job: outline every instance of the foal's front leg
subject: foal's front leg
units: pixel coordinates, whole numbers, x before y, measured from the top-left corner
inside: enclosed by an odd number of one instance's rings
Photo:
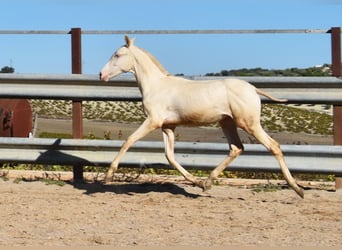
[[[134,133],[130,135],[122,146],[119,152],[116,156],[114,160],[112,162],[106,174],[105,179],[105,183],[109,182],[112,180],[113,176],[117,169],[120,161],[124,155],[125,153],[134,143],[148,134],[152,131],[156,129],[157,127],[150,119],[146,119],[143,123]]]
[[[175,168],[183,175],[185,179],[200,187],[204,190],[204,185],[203,181],[198,179],[191,174],[178,163],[175,158],[174,151],[174,128],[163,127],[162,129],[163,133],[163,137],[165,146],[165,154],[167,159],[171,166]]]

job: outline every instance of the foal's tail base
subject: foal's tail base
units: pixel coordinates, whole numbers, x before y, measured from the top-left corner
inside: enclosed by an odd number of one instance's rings
[[[258,94],[268,98],[269,99],[276,102],[282,102],[280,103],[288,102],[288,100],[286,99],[280,99],[276,98],[265,92],[261,90],[256,88],[257,95]]]

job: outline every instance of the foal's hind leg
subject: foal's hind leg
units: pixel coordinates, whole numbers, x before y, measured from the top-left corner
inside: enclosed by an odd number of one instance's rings
[[[279,143],[277,142],[268,135],[262,128],[260,124],[255,124],[252,128],[245,129],[251,134],[258,140],[275,156],[279,163],[282,172],[287,182],[294,190],[300,197],[304,198],[304,194],[303,189],[300,188],[292,176],[285,162],[282,151],[281,151]]]
[[[205,182],[204,188],[202,189],[206,190],[210,189],[213,182],[226,167],[237,157],[243,152],[243,146],[240,139],[237,131],[237,127],[234,121],[231,117],[227,117],[220,121],[220,125],[228,141],[230,149],[229,155],[213,170],[208,178]]]

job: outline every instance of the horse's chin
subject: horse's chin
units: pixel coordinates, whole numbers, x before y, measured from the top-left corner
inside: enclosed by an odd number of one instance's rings
[[[107,82],[111,79],[108,77],[104,77],[100,80]]]
[[[111,75],[101,73],[100,76],[100,80],[107,82],[109,81],[111,77],[109,76]]]

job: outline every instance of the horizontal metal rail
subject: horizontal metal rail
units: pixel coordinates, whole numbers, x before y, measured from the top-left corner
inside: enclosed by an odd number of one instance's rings
[[[107,83],[99,81],[97,75],[71,75],[15,74],[0,74],[0,85],[1,89],[0,94],[0,98],[18,98],[41,99],[91,100],[135,101],[141,101],[141,95],[137,87],[135,78],[131,76],[125,76],[117,77]],[[289,103],[305,104],[305,103],[342,105],[342,79],[334,77],[236,77],[247,81],[259,88],[264,90],[276,97],[288,99]],[[202,81],[207,80],[221,79],[224,77],[185,77],[185,78]],[[268,102],[270,101],[262,96],[262,102]]]
[[[320,34],[329,33],[331,30],[323,29],[245,29],[219,29],[217,30],[82,30],[82,34],[93,35],[102,35],[109,34],[107,35],[124,34],[142,34],[146,35],[161,34],[166,34],[164,35],[173,34],[235,34],[297,34]],[[49,34],[47,35],[55,34],[59,35],[60,34],[64,35],[66,34],[70,34],[70,30],[0,30],[0,34],[9,35],[18,35],[16,34],[25,35],[40,35]]]
[[[90,100],[114,100],[137,101],[142,100],[134,78],[130,76],[117,77],[108,83],[100,82],[97,75],[42,75],[20,74],[0,74],[0,97],[11,98]],[[56,139],[23,138],[0,138],[0,163],[22,163],[95,166],[108,166],[120,148],[122,141]],[[334,77],[238,77],[250,82],[256,86],[265,90],[278,98],[287,98],[290,103],[309,103],[342,104],[342,79]],[[342,175],[342,146],[288,145],[282,145],[286,160],[291,171],[296,172],[320,173]],[[176,156],[179,162],[186,168],[211,169],[217,165],[228,153],[228,145],[213,143],[196,143],[176,142]],[[142,142],[137,143],[125,156],[121,162],[121,166],[139,167],[165,167],[169,165],[164,156],[163,144],[159,142]],[[276,159],[260,145],[245,145],[246,152],[230,165],[230,170],[253,171],[267,171],[278,172],[279,168]],[[216,77],[186,77],[195,80],[221,79]]]
[[[21,163],[44,164],[70,165],[97,166],[108,166],[124,141],[61,139],[21,138],[1,138],[0,143],[0,162],[5,163]],[[281,145],[283,152],[290,171],[302,173],[329,174],[342,175],[342,146],[287,145]],[[189,169],[212,169],[218,165],[227,155],[229,151],[227,144],[219,143],[202,143],[176,142],[175,148],[176,158],[180,164]],[[164,156],[164,148],[163,143],[152,141],[139,141],[126,154],[122,160],[120,166],[140,167],[167,168],[169,165]],[[263,146],[249,144],[245,146],[245,152],[240,156],[229,166],[229,170],[236,171],[267,171],[277,172],[280,170],[277,162],[274,156],[269,153]]]

